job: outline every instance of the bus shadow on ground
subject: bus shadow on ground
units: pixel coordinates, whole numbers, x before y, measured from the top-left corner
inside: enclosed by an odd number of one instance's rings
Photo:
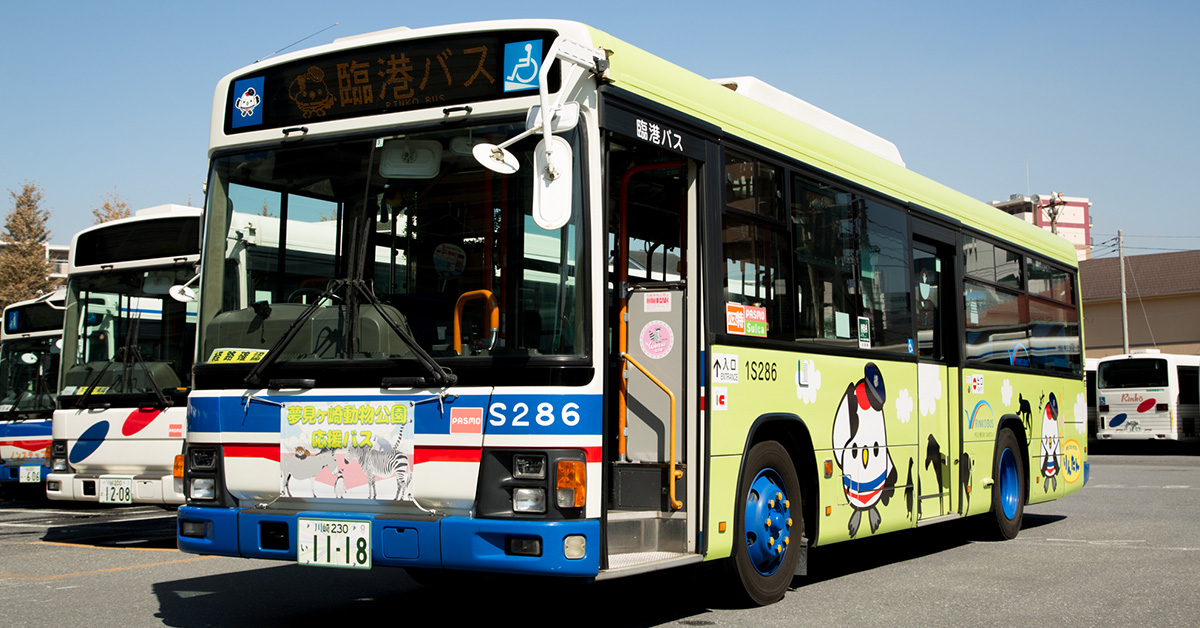
[[[1121,441],[1090,439],[1088,443],[1088,453],[1094,455],[1133,456],[1200,456],[1200,442],[1186,442],[1158,440]]]
[[[44,542],[63,543],[94,546],[154,549],[174,549],[178,546],[175,538],[176,526],[176,517],[172,514],[164,513],[160,516],[153,516],[132,520],[102,521],[86,521],[50,527],[42,538]]]
[[[191,628],[210,626],[277,626],[312,625],[324,621],[344,622],[379,616],[389,618],[388,623],[407,624],[429,620],[445,620],[449,611],[455,624],[495,623],[499,617],[521,617],[524,608],[538,618],[567,618],[580,625],[654,626],[674,622],[697,626],[714,624],[704,617],[712,610],[744,607],[743,602],[727,593],[733,585],[720,565],[701,565],[586,584],[570,580],[478,574],[449,574],[431,587],[421,585],[401,569],[382,568],[366,571],[282,565],[156,583],[153,588],[160,605],[156,616],[164,625]],[[950,550],[982,539],[977,520],[983,516],[818,548],[810,552],[809,575],[793,579],[792,589]],[[1065,519],[1061,516],[1025,514],[1024,531]]]
[[[809,555],[808,575],[794,579],[793,588],[826,581],[885,566],[916,559],[961,547],[974,542],[1004,542],[991,531],[992,523],[990,513],[928,526],[869,537],[811,549]],[[1025,512],[1023,518],[1022,533],[1067,518],[1061,515],[1042,515]]]
[[[325,620],[339,624],[375,617],[391,626],[449,622],[455,625],[488,625],[506,617],[510,619],[549,618],[578,625],[652,626],[702,615],[708,610],[695,590],[697,570],[684,569],[585,584],[561,579],[465,574],[454,574],[430,588],[418,584],[402,569],[382,568],[366,571],[282,565],[153,584],[160,607],[155,617],[165,625],[186,628],[214,626],[278,626],[317,625]]]

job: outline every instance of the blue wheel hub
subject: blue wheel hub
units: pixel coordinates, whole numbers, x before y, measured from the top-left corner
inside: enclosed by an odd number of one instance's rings
[[[1011,449],[1005,448],[1001,453],[1000,457],[998,487],[1000,502],[1005,517],[1011,520],[1016,516],[1020,499],[1019,490],[1020,486],[1015,455]]]
[[[750,561],[761,575],[768,576],[774,573],[779,567],[790,543],[790,533],[792,519],[787,491],[782,479],[775,470],[769,468],[761,470],[751,484],[746,500],[744,518],[745,540]]]

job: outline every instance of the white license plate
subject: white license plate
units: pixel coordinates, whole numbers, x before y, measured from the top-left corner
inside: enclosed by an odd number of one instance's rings
[[[39,465],[27,465],[19,467],[19,483],[37,483],[41,482],[41,473],[42,467]]]
[[[371,569],[371,522],[358,520],[320,519],[302,519],[298,520],[297,543],[297,562],[302,565],[311,565],[363,569]]]
[[[133,483],[132,478],[102,478],[98,480],[99,499],[100,503],[123,504],[132,504],[132,493]]]

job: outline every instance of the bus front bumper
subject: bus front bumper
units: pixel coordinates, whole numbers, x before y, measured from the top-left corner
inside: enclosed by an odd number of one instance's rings
[[[104,478],[122,479],[130,482],[131,504],[183,504],[185,500],[182,490],[183,486],[181,478],[174,478],[172,474],[161,475],[155,474],[139,474],[51,473],[46,477],[47,497],[52,500],[100,502],[99,479]]]
[[[416,516],[410,517],[322,511],[274,512],[245,509],[184,506],[179,509],[177,535],[179,549],[188,553],[296,561],[298,519],[305,518],[368,521],[371,528],[371,565],[384,566],[495,572],[589,578],[599,574],[600,525],[598,520],[547,521],[480,519],[457,516],[433,517]],[[567,558],[567,545],[577,548],[582,539],[584,550],[581,558]],[[529,555],[529,547],[540,547],[540,555]]]
[[[36,477],[38,482],[44,482],[50,470],[44,459],[23,459],[21,460],[11,460],[0,466],[0,483],[25,483],[29,484],[36,483],[32,478]]]

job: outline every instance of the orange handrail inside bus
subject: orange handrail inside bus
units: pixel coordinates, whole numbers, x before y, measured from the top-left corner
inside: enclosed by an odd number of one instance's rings
[[[621,356],[641,372],[669,396],[670,404],[669,454],[670,476],[668,486],[670,506],[677,511],[683,508],[683,503],[676,498],[676,481],[682,478],[682,471],[677,469],[676,442],[676,397],[663,383],[648,371],[626,352]]]
[[[487,299],[488,313],[493,344],[499,331],[499,305],[491,290],[482,289],[464,293],[457,299],[453,321],[453,346],[458,354],[462,355],[461,322],[462,316],[465,305],[468,301],[480,299]]]

